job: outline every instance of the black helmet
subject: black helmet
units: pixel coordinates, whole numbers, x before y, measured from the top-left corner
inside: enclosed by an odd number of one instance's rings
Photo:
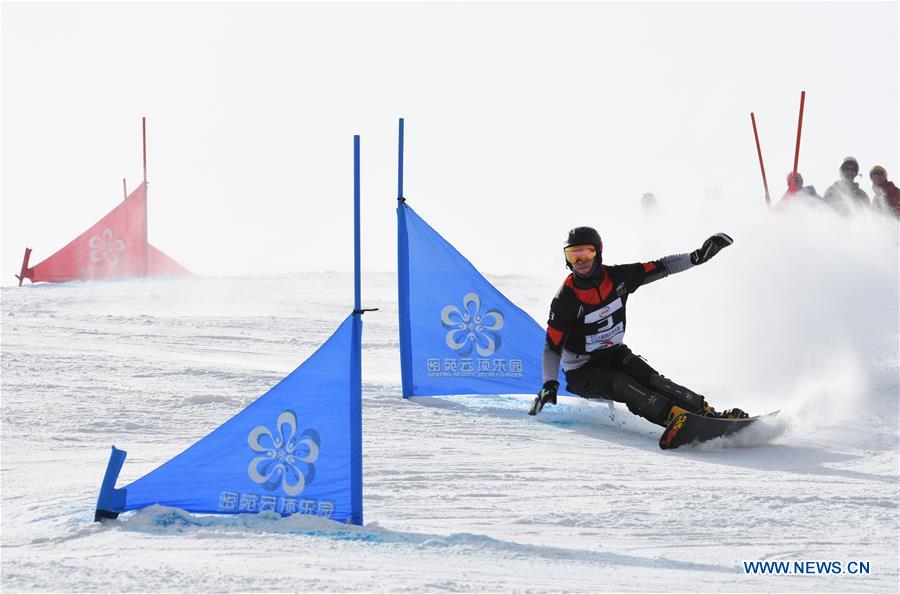
[[[602,251],[602,241],[600,235],[594,228],[588,227],[577,227],[572,229],[568,233],[568,237],[566,241],[566,247],[577,245],[585,245],[589,244],[594,246],[598,253]]]
[[[602,263],[602,240],[599,233],[594,228],[588,227],[577,227],[570,230],[566,241],[565,247],[576,245],[593,245],[596,252],[596,257],[594,266],[591,275],[598,271]],[[571,270],[573,269],[570,263],[566,260],[566,266]]]

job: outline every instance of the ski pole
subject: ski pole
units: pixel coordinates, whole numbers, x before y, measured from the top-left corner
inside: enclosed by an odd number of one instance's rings
[[[758,136],[754,113],[751,112],[751,120],[755,139],[758,156],[765,192],[765,197],[767,205],[771,206],[770,194],[769,193],[763,161],[760,144]]]

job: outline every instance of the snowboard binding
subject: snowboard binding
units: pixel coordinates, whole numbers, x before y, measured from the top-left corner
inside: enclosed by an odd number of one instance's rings
[[[703,410],[703,411],[699,413],[701,416],[726,419],[744,419],[749,418],[750,415],[739,408],[728,409],[720,413],[715,410],[711,405],[705,404]]]

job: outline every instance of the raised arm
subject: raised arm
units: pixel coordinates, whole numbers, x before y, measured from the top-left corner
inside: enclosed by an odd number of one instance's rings
[[[687,253],[667,256],[649,265],[644,265],[647,274],[642,284],[646,284],[689,269],[706,262],[723,249],[733,243],[733,239],[725,233],[718,233],[705,240],[701,247],[688,254]]]

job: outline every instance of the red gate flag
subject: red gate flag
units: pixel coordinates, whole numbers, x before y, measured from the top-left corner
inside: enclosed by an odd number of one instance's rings
[[[116,207],[86,231],[57,252],[33,267],[28,267],[32,249],[26,247],[20,274],[16,275],[20,287],[26,278],[34,282],[63,282],[75,280],[101,280],[153,276],[188,276],[193,274],[159,250],[148,243],[147,230],[148,226],[146,160],[146,119],[142,117],[142,126],[144,153],[144,181]]]
[[[147,183],[142,183],[126,199],[90,228],[64,247],[32,268],[25,268],[21,280],[27,278],[34,282],[62,282],[74,280],[93,280],[143,276],[147,275]]]
[[[75,280],[101,280],[151,276],[186,276],[192,273],[147,242],[147,184],[143,181],[126,199],[86,231],[57,252],[33,267],[28,267],[31,249],[26,249],[25,258],[19,280],[20,285],[26,278],[34,282],[63,282]]]
[[[148,259],[148,276],[192,276],[191,272],[175,261],[153,245],[147,243]]]

